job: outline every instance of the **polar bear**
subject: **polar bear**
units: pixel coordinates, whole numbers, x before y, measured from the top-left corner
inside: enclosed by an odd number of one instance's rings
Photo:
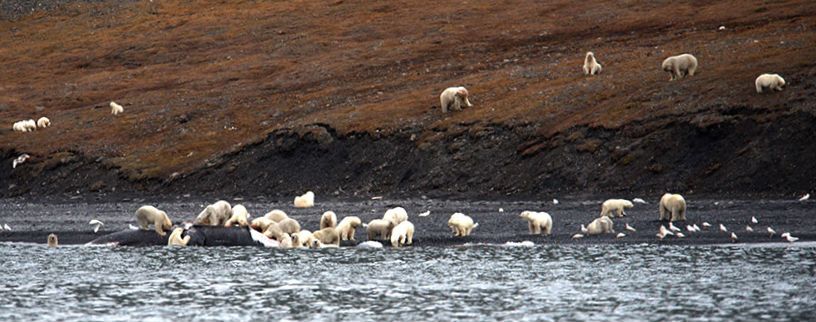
[[[606,216],[598,218],[591,222],[587,227],[587,234],[592,235],[602,234],[609,233],[615,233],[613,226],[614,226],[613,220]]]
[[[297,248],[308,247],[311,243],[314,238],[311,232],[307,230],[302,230],[292,235],[293,247]]]
[[[391,233],[390,239],[392,247],[400,247],[406,245],[411,245],[415,229],[413,224],[406,220],[402,222],[398,225],[394,227]]]
[[[322,229],[330,227],[336,227],[337,223],[337,215],[332,211],[328,211],[324,212],[320,219],[320,229]]]
[[[165,230],[170,230],[172,226],[172,222],[165,212],[158,209],[152,206],[146,205],[139,208],[135,213],[139,228],[143,230],[147,230],[149,224],[154,224],[154,230],[161,236],[166,236]]]
[[[312,247],[315,248],[322,247],[328,245],[333,245],[339,248],[340,242],[340,237],[337,231],[334,227],[328,227],[317,231],[312,234],[314,239],[320,242],[319,244],[312,242]]]
[[[583,69],[585,75],[595,75],[601,73],[602,69],[602,65],[597,62],[594,56],[593,52],[587,52],[585,58]]]
[[[553,225],[551,216],[548,213],[544,212],[522,211],[520,217],[528,221],[528,227],[531,234],[541,234],[543,229],[546,236],[550,236]]]
[[[255,230],[259,232],[264,232],[271,224],[275,224],[277,223],[268,218],[264,217],[260,217],[252,220],[250,224],[250,228]]]
[[[469,102],[468,97],[469,94],[467,89],[464,87],[449,87],[443,91],[440,95],[440,102],[443,113],[447,113],[450,106],[454,110],[461,111],[463,105],[467,107],[472,107],[473,105]]]
[[[246,227],[250,225],[248,221],[250,216],[247,210],[244,206],[239,204],[232,207],[232,214],[230,218],[225,222],[224,227],[230,227],[236,224],[241,227]]]
[[[633,204],[631,201],[623,199],[609,199],[603,202],[601,211],[600,216],[606,216],[613,217],[613,212],[619,217],[624,217],[626,214],[624,210],[627,208],[632,208]]]
[[[35,131],[37,128],[36,122],[32,119],[30,119],[24,121],[23,125],[27,132]]]
[[[23,122],[22,121],[18,121],[13,124],[13,131],[18,132],[25,132],[25,130],[23,126]]]
[[[307,191],[306,193],[300,196],[296,196],[294,200],[294,207],[297,208],[309,208],[314,206],[314,200],[315,196],[313,192],[311,191]]]
[[[263,235],[271,239],[275,240],[279,242],[284,234],[285,234],[281,228],[277,223],[270,221],[269,225],[266,228],[262,233],[263,233]]]
[[[684,199],[681,195],[677,194],[665,193],[661,198],[659,207],[660,207],[659,211],[660,215],[659,220],[662,221],[666,220],[673,221],[685,221],[686,219],[685,212],[686,214],[686,203]]]
[[[293,240],[289,234],[283,233],[280,237],[279,244],[279,248],[285,249],[294,248]]]
[[[111,108],[111,114],[113,115],[117,115],[123,112],[124,110],[122,106],[112,101],[111,101],[109,105]]]
[[[38,119],[36,123],[37,125],[37,127],[44,128],[49,127],[51,124],[50,119],[49,119],[46,117],[42,117]]]
[[[188,235],[183,237],[181,237],[184,231],[184,228],[175,228],[171,233],[168,239],[167,246],[187,246],[192,236]]]
[[[479,223],[474,223],[473,219],[469,216],[465,215],[461,213],[455,213],[449,218],[448,225],[451,229],[454,236],[462,237],[469,236],[474,228],[478,227]]]
[[[336,228],[339,234],[342,241],[349,240],[355,240],[355,235],[357,227],[361,225],[361,219],[356,216],[349,216],[344,218],[337,224]]]
[[[767,88],[778,91],[782,91],[784,86],[786,85],[785,81],[780,75],[776,74],[762,74],[755,79],[755,85],[757,93],[762,93],[764,88]]]
[[[390,240],[390,236],[392,228],[394,227],[393,223],[387,220],[379,219],[374,219],[367,224],[367,235],[369,240]]]
[[[382,219],[386,220],[392,223],[393,227],[404,221],[408,220],[408,216],[407,212],[404,208],[400,207],[396,207],[388,210],[384,214]]]
[[[680,54],[682,55],[673,56],[666,58],[661,64],[663,71],[670,73],[671,76],[670,81],[683,78],[687,75],[692,76],[695,74],[698,64],[697,58],[690,54]]]
[[[51,233],[51,234],[48,235],[47,240],[47,246],[53,248],[58,247],[58,238],[56,234]]]
[[[221,200],[213,204],[207,206],[195,219],[194,224],[200,225],[221,226],[232,217],[232,209],[230,204],[227,201]]]
[[[283,232],[287,234],[294,234],[300,231],[301,229],[299,222],[291,218],[285,218],[285,219],[279,222],[278,225],[279,227],[282,231]]]
[[[275,209],[264,215],[264,217],[265,217],[272,220],[276,222],[280,222],[285,219],[290,217],[283,211],[278,209]]]

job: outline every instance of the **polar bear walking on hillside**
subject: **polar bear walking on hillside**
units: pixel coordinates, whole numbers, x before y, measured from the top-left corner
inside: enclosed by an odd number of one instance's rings
[[[463,106],[470,107],[474,106],[468,101],[468,90],[464,87],[451,87],[444,90],[440,95],[440,102],[443,113],[447,113],[449,108],[449,107],[457,111],[461,111]]]
[[[692,54],[680,54],[682,55],[673,56],[666,58],[662,63],[662,70],[671,74],[670,81],[683,78],[687,75],[690,76],[694,76],[698,66],[698,61]]]
[[[686,219],[685,212],[686,214],[686,203],[684,199],[681,195],[677,194],[666,193],[662,197],[660,201],[660,207],[659,211],[660,215],[659,220],[661,221],[665,220],[674,221],[685,221]]]
[[[602,72],[602,65],[597,62],[593,53],[594,52],[587,52],[586,55],[583,67],[584,75],[596,75]]]
[[[530,234],[541,234],[543,228],[544,235],[548,236],[551,234],[552,226],[552,218],[548,213],[544,212],[522,211],[520,217],[528,221],[528,226]]]
[[[613,213],[619,217],[623,217],[626,215],[625,210],[627,208],[631,208],[634,206],[632,202],[628,200],[622,199],[609,199],[602,204],[602,208],[600,216],[608,216],[612,217]]]
[[[755,85],[757,93],[763,93],[763,89],[766,88],[778,91],[782,91],[786,83],[784,79],[780,75],[776,74],[762,74],[755,79]]]
[[[117,115],[123,112],[124,112],[123,106],[120,105],[115,102],[111,101],[109,105],[110,105],[111,109],[111,114],[113,115]]]

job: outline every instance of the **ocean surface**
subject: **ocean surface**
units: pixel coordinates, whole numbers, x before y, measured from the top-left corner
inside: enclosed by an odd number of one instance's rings
[[[499,245],[470,245],[450,247],[421,247],[398,249],[357,249],[283,250],[248,247],[229,248],[113,247],[62,246],[53,250],[42,244],[4,243],[0,245],[0,321],[57,321],[175,320],[184,321],[230,320],[391,321],[502,320],[525,321],[572,320],[690,320],[721,321],[748,320],[811,320],[816,318],[816,243],[688,246],[644,245],[537,245],[530,247]]]

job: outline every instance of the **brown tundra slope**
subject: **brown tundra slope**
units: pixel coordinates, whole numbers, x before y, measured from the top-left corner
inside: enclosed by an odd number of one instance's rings
[[[815,1],[453,1],[442,6],[438,1],[95,1],[1,1],[0,32],[0,136],[0,194],[7,196],[97,191],[231,195],[287,195],[307,189],[340,196],[391,194],[487,197],[514,196],[541,197],[555,193],[661,193],[667,189],[686,193],[792,195],[806,192],[816,184],[816,10]],[[663,58],[692,52],[701,62],[696,76],[673,82],[659,67]],[[474,107],[447,115],[440,112],[438,95],[446,86],[467,86]],[[753,79],[765,72],[780,73],[789,83],[783,92],[756,94]],[[48,116],[54,126],[31,133],[12,132],[13,121]],[[593,51],[605,68],[600,76],[584,77],[581,68],[585,51]],[[23,152],[32,156],[28,163],[12,170],[11,160]],[[112,100],[123,105],[126,113],[112,117],[108,103]]]

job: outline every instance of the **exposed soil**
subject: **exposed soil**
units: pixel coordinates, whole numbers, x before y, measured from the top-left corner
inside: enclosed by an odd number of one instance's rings
[[[816,1],[745,2],[563,1],[482,2],[440,6],[438,2],[421,0],[388,2],[339,0],[263,2],[247,1],[166,3],[159,1],[0,1],[0,110],[0,161],[6,164],[23,152],[33,157],[19,168],[0,167],[0,196],[102,193],[237,196],[287,196],[310,189],[321,195],[348,197],[377,194],[479,198],[537,198],[562,193],[584,194],[659,193],[666,190],[723,196],[797,196],[813,188],[816,178],[816,100]],[[673,82],[659,67],[665,56],[691,52],[701,61],[697,76]],[[475,107],[445,115],[439,110],[438,92],[454,84],[468,87]],[[783,92],[756,94],[752,81],[764,72],[780,73],[789,83]],[[13,121],[48,116],[54,126],[31,133],[11,132]],[[583,53],[592,50],[605,70],[595,78],[582,75]],[[124,105],[126,113],[113,117],[107,104],[112,100]]]

